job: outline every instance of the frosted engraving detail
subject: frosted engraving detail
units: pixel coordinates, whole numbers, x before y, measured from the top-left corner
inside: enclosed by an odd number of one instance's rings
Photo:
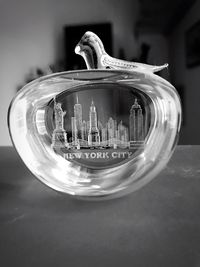
[[[50,135],[52,134],[52,147],[56,153],[61,155],[68,160],[75,160],[80,163],[90,166],[97,167],[108,167],[117,164],[133,155],[138,151],[144,149],[145,141],[150,126],[150,99],[144,94],[139,93],[137,89],[110,84],[91,85],[89,91],[87,88],[81,87],[79,91],[69,94],[66,92],[59,95],[50,102],[46,113]]]

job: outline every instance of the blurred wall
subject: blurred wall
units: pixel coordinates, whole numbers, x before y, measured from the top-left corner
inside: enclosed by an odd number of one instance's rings
[[[8,0],[4,0],[0,2],[0,77],[1,81],[0,86],[0,145],[10,145],[11,143],[7,129],[7,111],[10,101],[14,96],[19,85],[24,83],[25,77],[33,67],[44,67],[63,57],[63,26],[69,24],[81,24],[104,22],[113,22],[113,33],[114,55],[118,57],[118,53],[120,46],[124,49],[127,57],[132,58],[137,55],[137,46],[134,39],[133,30],[134,21],[137,19],[138,9],[137,0],[116,1],[114,0],[50,0],[20,0],[16,1]]]
[[[150,47],[149,53],[148,56],[148,64],[157,65],[162,65],[169,62],[169,45],[168,38],[162,34],[156,33],[144,33],[140,35],[139,40],[139,44],[145,43],[149,45]],[[162,71],[162,77],[168,80],[170,79],[169,71],[170,70],[166,69]]]
[[[199,121],[200,107],[200,65],[192,68],[187,68],[186,65],[185,35],[186,31],[194,24],[200,19],[200,1],[196,1],[195,5],[191,8],[187,14],[178,26],[174,30],[171,36],[170,41],[170,57],[172,81],[176,87],[182,87],[183,92],[184,96],[183,123],[180,138],[180,144],[200,144],[200,125]]]

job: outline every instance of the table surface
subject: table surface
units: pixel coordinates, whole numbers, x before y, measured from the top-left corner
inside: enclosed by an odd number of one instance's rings
[[[58,267],[62,266],[99,267],[113,266],[160,267],[170,266],[181,267],[200,267],[200,146],[178,146],[171,160],[165,169],[150,183],[138,191],[119,199],[97,202],[90,202],[78,200],[60,194],[52,190],[41,183],[34,177],[24,165],[12,147],[0,147],[0,266],[5,267],[9,266],[32,267],[39,266]]]

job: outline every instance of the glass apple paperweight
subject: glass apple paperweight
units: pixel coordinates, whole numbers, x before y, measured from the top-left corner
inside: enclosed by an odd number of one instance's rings
[[[103,199],[121,196],[138,189],[154,178],[166,165],[174,150],[180,128],[181,114],[181,109],[179,97],[174,87],[168,81],[153,73],[162,69],[167,66],[152,66],[144,64],[119,60],[111,57],[105,52],[102,42],[94,33],[87,32],[76,47],[75,52],[84,57],[88,70],[67,71],[50,75],[37,79],[23,87],[12,101],[8,113],[8,121],[10,134],[13,144],[26,165],[35,176],[46,185],[58,191],[85,199]]]

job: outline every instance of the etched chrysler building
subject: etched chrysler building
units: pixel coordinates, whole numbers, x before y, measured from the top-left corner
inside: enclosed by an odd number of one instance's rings
[[[89,116],[89,126],[88,141],[88,145],[91,146],[99,146],[100,144],[100,136],[99,131],[97,125],[97,117],[96,106],[95,108],[93,100],[90,107]]]
[[[135,101],[130,110],[129,122],[130,132],[130,141],[143,141],[144,139],[144,133],[143,120],[143,116],[141,107],[138,103],[137,99],[136,97]]]

